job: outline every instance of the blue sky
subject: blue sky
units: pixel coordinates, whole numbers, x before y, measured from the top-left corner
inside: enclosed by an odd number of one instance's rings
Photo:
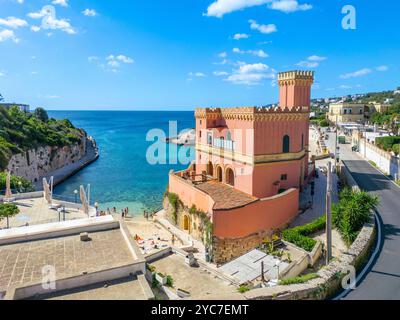
[[[316,71],[316,84],[313,89],[313,97],[340,96],[347,94],[390,89],[400,86],[400,36],[398,24],[399,1],[351,0],[171,0],[128,1],[53,0],[0,0],[0,91],[7,101],[26,103],[51,109],[100,109],[189,110],[199,106],[222,106],[260,105],[277,102],[278,90],[275,83],[276,72],[298,69],[310,69]],[[341,9],[348,3],[356,8],[357,30],[343,30]],[[46,4],[54,7],[55,16],[42,10]]]

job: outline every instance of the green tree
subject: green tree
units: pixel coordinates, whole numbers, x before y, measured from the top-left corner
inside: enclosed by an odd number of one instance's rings
[[[43,122],[48,122],[49,118],[46,110],[42,108],[36,108],[34,114],[36,118]]]
[[[11,188],[13,189],[17,189],[19,193],[20,192],[22,193],[29,192],[33,192],[34,188],[31,182],[21,177],[15,176],[16,175],[11,175]],[[1,191],[5,190],[6,186],[6,178],[7,174],[3,172],[0,172],[0,191]]]
[[[0,101],[1,103],[4,99],[1,93],[0,95]]]
[[[339,203],[332,206],[333,219],[333,223],[340,233],[343,239],[349,247],[353,243],[364,224],[370,221],[371,217],[371,210],[379,204],[379,198],[371,195],[363,191],[356,191],[346,187],[341,193]]]
[[[0,220],[4,219],[5,217],[7,220],[7,228],[9,228],[9,218],[13,217],[20,213],[20,211],[17,205],[10,203],[1,203],[0,206]]]

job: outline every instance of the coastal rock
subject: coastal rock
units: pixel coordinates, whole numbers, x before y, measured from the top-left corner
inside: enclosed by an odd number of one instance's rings
[[[9,162],[7,169],[13,173],[26,179],[33,182],[37,182],[42,177],[53,171],[74,163],[82,158],[86,153],[87,137],[83,136],[80,142],[71,146],[58,147],[44,146],[29,150],[23,153],[13,155]]]

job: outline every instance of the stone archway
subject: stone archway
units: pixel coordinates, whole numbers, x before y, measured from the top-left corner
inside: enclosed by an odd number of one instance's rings
[[[189,217],[186,215],[184,215],[183,224],[183,228],[185,231],[189,231]]]
[[[207,174],[212,177],[214,176],[214,170],[212,162],[210,161],[207,166]]]
[[[219,167],[218,165],[217,170],[217,180],[220,182],[224,181],[223,180],[223,171],[220,165]]]
[[[226,182],[227,184],[232,186],[233,188],[235,185],[235,178],[233,169],[229,168],[227,168],[226,173]]]

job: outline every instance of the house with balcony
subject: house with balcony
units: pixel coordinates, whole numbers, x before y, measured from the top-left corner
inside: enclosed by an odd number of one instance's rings
[[[196,159],[187,170],[175,173],[171,171],[169,177],[169,193],[179,197],[179,205],[165,201],[165,210],[174,217],[174,223],[194,237],[203,241],[209,250],[214,262],[220,264],[231,260],[255,248],[264,240],[278,230],[285,228],[299,213],[299,192],[306,185],[309,174],[309,120],[311,87],[314,80],[314,73],[305,70],[279,73],[280,102],[278,107],[263,108],[251,107],[204,109],[197,109],[195,113],[196,121]]]

